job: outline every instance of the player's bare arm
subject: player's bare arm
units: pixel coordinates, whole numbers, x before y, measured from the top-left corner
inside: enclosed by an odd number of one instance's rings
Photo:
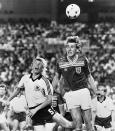
[[[95,123],[96,111],[97,110],[92,110],[92,125],[94,128]]]
[[[88,75],[88,79],[89,89],[90,87],[93,92],[95,96],[96,94],[96,90],[97,90],[94,79],[91,74]]]
[[[59,73],[56,72],[56,73],[53,79],[52,84],[53,88],[56,89],[58,87],[59,83],[59,81],[61,77],[59,74]]]

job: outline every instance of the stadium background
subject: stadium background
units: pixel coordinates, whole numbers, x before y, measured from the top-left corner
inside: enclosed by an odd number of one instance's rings
[[[68,4],[70,4],[70,0],[0,0],[0,82],[3,82],[7,84],[10,91],[12,91],[23,74],[30,71],[30,65],[34,57],[39,54],[41,56],[47,59],[48,63],[48,76],[51,81],[55,74],[55,70],[56,58],[60,57],[63,54],[64,50],[62,49],[64,41],[68,35],[79,35],[82,40],[83,46],[83,50],[86,54],[88,58],[91,65],[91,70],[92,74],[97,82],[98,83],[100,82],[105,84],[107,87],[109,95],[114,94],[115,90],[115,29],[115,0],[71,0],[71,3],[75,3],[79,5],[81,9],[81,14],[77,20],[70,20],[66,17],[65,13],[65,9]]]

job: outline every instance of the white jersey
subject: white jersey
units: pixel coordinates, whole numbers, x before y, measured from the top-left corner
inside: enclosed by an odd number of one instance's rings
[[[98,98],[94,98],[92,101],[92,110],[95,111],[96,111],[96,115],[99,117],[105,118],[111,115],[112,111],[115,110],[114,107],[112,99],[108,97],[107,96],[103,102],[100,102],[96,99]]]
[[[4,98],[0,98],[0,124],[6,122],[6,112],[4,111],[6,100],[5,102]]]
[[[39,79],[37,79],[33,81],[31,77],[31,75],[27,74],[28,75],[24,75],[20,81],[18,85],[18,88],[25,88],[25,93],[27,102],[29,107],[33,107],[44,102],[47,98],[45,97],[49,94],[53,94],[53,90],[52,86],[48,80],[49,79],[47,79],[43,77],[42,77]],[[46,84],[49,83],[49,86]]]
[[[10,103],[10,109],[17,113],[24,112],[26,112],[27,107],[27,103],[24,95],[20,95],[22,96],[18,96],[11,100]]]

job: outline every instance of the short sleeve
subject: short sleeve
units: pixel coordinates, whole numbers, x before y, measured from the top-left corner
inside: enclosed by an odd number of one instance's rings
[[[89,62],[88,60],[85,56],[85,59],[84,63],[85,61],[84,72],[87,77],[91,72],[90,73]]]
[[[43,76],[42,77],[42,78],[44,81],[46,85],[47,89],[45,90],[45,94],[48,95],[53,95],[53,87],[49,80]]]
[[[109,101],[109,107],[112,112],[114,110],[115,112],[113,100],[111,98]]]
[[[23,76],[19,82],[18,86],[16,87],[20,88],[24,88],[24,86],[25,76]]]

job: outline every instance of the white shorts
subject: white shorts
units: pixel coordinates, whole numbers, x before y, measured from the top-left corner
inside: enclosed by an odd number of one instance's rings
[[[74,91],[70,91],[65,93],[64,98],[66,101],[67,107],[69,110],[74,108],[81,107],[81,109],[86,110],[91,108],[91,98],[90,94],[89,89],[85,88],[83,89],[82,89]]]

